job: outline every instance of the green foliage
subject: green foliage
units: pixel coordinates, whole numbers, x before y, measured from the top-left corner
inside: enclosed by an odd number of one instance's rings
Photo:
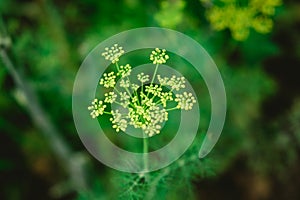
[[[154,17],[160,26],[168,28],[175,28],[181,23],[182,23],[184,15],[183,10],[185,7],[185,2],[181,0],[169,1],[170,0],[165,0],[160,3],[160,11],[156,13]]]

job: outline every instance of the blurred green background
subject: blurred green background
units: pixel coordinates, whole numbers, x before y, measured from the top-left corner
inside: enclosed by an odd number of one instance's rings
[[[0,0],[0,49],[1,53],[0,72],[0,199],[10,200],[25,199],[155,199],[300,199],[300,98],[299,94],[300,78],[300,2],[295,0],[210,0],[109,0],[64,1],[54,0]],[[210,107],[209,98],[203,81],[196,77],[189,82],[202,85],[203,97],[199,101],[201,105],[201,125],[198,138],[182,158],[165,169],[149,174],[147,180],[139,179],[138,175],[119,172],[105,166],[89,155],[79,139],[72,118],[72,88],[76,73],[85,56],[100,42],[113,35],[125,30],[147,26],[153,26],[170,28],[186,34],[196,40],[207,50],[218,66],[225,84],[228,101],[228,107],[226,123],[220,139],[212,152],[203,160],[195,159],[210,118]],[[112,140],[121,140],[115,133],[111,132]],[[182,73],[188,73],[187,69],[182,69]]]

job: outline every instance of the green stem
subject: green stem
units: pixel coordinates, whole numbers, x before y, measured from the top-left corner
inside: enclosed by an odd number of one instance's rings
[[[179,109],[179,108],[176,107],[178,106],[171,108],[165,110],[168,111]]]
[[[155,70],[153,74],[152,81],[151,79],[151,84],[150,85],[152,86],[154,80],[156,75],[159,64],[156,64]],[[149,92],[148,90],[147,96],[148,98]]]
[[[22,92],[27,103],[24,105],[32,119],[38,129],[40,129],[39,133],[43,134],[43,135],[57,158],[61,162],[61,166],[66,170],[70,177],[70,180],[77,191],[87,190],[88,183],[87,185],[86,168],[87,161],[85,161],[86,155],[73,152],[68,144],[62,136],[62,133],[58,131],[56,127],[53,123],[48,117],[46,110],[42,107],[37,97],[37,93],[31,86],[24,76],[17,69],[8,55],[6,49],[2,47],[0,50],[0,61],[2,61],[8,72],[11,76],[16,85]]]
[[[115,65],[117,69],[118,73],[119,71],[119,66],[117,61],[115,64]]]
[[[133,96],[130,95],[132,99],[134,96],[134,95],[138,97],[138,95],[136,91],[133,91]],[[126,77],[129,82],[130,85],[132,85],[132,84],[129,78],[127,77]],[[138,99],[138,105],[141,105],[139,98]],[[128,92],[129,92],[129,91],[128,90]]]
[[[159,64],[156,64],[156,67],[151,81],[151,86],[155,78]]]
[[[143,143],[143,154],[144,164],[144,168],[145,172],[148,171],[148,138],[147,138],[145,133],[142,134],[144,134]]]
[[[121,92],[120,91],[118,91],[116,87],[114,89],[121,96]],[[115,103],[116,103],[122,106],[122,104],[119,102],[115,101]],[[134,106],[131,101],[129,102],[131,106]],[[130,95],[130,94],[129,94]],[[131,97],[131,96],[130,96]]]

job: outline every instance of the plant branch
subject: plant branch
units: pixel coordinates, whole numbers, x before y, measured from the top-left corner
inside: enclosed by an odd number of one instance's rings
[[[7,53],[6,48],[2,46],[0,49],[0,56],[3,63],[6,68],[13,79],[16,85],[23,93],[26,100],[26,108],[33,121],[37,128],[39,128],[49,143],[54,153],[59,160],[63,167],[69,175],[72,183],[75,190],[80,191],[86,189],[87,185],[84,170],[85,159],[84,159],[83,155],[73,153],[56,128],[52,123],[38,101],[36,93],[34,91],[25,79],[21,74],[15,67]]]
[[[143,144],[143,150],[144,164],[144,168],[146,174],[148,170],[148,141],[147,134],[144,133]]]

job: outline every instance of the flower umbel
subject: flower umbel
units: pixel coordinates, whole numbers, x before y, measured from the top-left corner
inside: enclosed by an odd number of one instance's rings
[[[88,110],[91,110],[90,116],[91,114],[92,118],[95,118],[104,113],[104,109],[106,108],[106,105],[103,105],[103,101],[99,101],[98,99],[94,99],[91,106],[88,107]]]
[[[112,118],[110,118],[110,122],[111,120],[113,125],[112,127],[117,130],[115,131],[117,132],[121,131],[119,130],[125,131],[127,127],[127,121],[124,119],[122,119],[122,115],[119,112],[119,110],[116,110],[111,112],[112,116]]]
[[[126,52],[123,49],[123,47],[119,47],[118,44],[114,44],[113,46],[109,48],[105,48],[105,53],[104,51],[101,55],[105,57],[105,59],[111,61],[113,64],[119,61],[119,57],[120,57]]]
[[[166,50],[164,49],[155,48],[155,50],[153,50],[150,56],[150,60],[154,63],[152,64],[162,64],[166,63],[166,62],[169,58],[170,57],[166,54]]]
[[[145,75],[144,73],[141,73],[137,75],[137,79],[142,83],[144,83],[150,80],[149,77],[149,75]]]
[[[256,32],[264,34],[269,33],[272,29],[273,25],[273,21],[272,19],[275,14],[275,9],[282,4],[282,0],[248,0],[241,4],[240,0],[224,0],[214,1],[201,0],[203,4],[211,4],[206,12],[206,16],[212,27],[214,29],[218,32],[227,28],[229,29],[233,38],[238,41],[242,41],[246,40],[249,36],[251,29],[254,29]]]
[[[118,88],[104,94],[104,101],[99,101],[98,99],[94,99],[91,106],[87,107],[91,112],[92,119],[104,114],[112,115],[110,119],[112,126],[117,132],[121,131],[125,132],[128,126],[132,126],[136,128],[142,129],[144,133],[150,137],[160,133],[162,127],[162,123],[168,121],[168,115],[170,111],[178,109],[187,110],[191,110],[196,102],[196,100],[192,93],[188,93],[184,90],[181,94],[180,91],[185,89],[185,85],[186,81],[184,77],[178,77],[174,75],[170,77],[162,77],[156,74],[159,65],[165,63],[169,58],[165,49],[154,49],[150,55],[150,59],[154,65],[156,65],[154,74],[150,83],[150,75],[143,73],[138,74],[133,82],[130,78],[132,68],[129,64],[118,66],[119,57],[125,53],[122,47],[121,48],[116,43],[113,47],[105,48],[105,52],[101,55],[107,60],[110,60],[116,67],[117,72],[112,71],[108,73],[104,73],[99,83],[106,88],[114,88],[119,80]],[[109,111],[104,109],[108,108],[107,104],[114,104],[113,103],[119,104],[124,108]],[[155,78],[158,80],[159,84],[153,82]],[[174,107],[169,107],[175,103],[174,102],[178,104]],[[136,84],[136,80],[139,81],[140,85]],[[172,93],[176,90],[176,94]]]
[[[105,93],[105,97],[104,102],[107,103],[114,103],[117,97],[117,95],[113,92],[108,92],[110,93]]]
[[[113,88],[115,86],[116,82],[115,83],[116,75],[115,77],[114,72],[109,72],[111,73],[106,74],[108,73],[104,73],[103,77],[105,78],[101,78],[99,83],[101,84],[99,85],[102,85],[107,88],[111,88],[109,87]]]
[[[131,66],[128,64],[127,63],[124,67],[123,65],[121,66],[120,67],[118,71],[117,75],[122,77],[123,78],[129,76],[131,72]]]
[[[178,102],[177,108],[179,108],[185,110],[191,110],[193,106],[194,103],[196,103],[195,97],[190,93],[185,92],[182,94],[176,94],[176,96],[175,101]]]

